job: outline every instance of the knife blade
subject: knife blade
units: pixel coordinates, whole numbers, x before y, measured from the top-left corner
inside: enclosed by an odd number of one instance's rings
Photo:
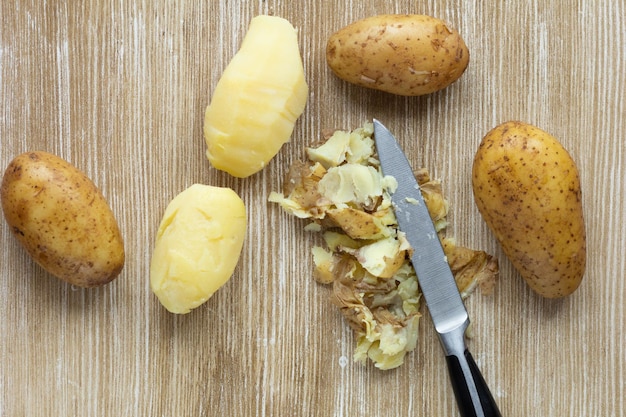
[[[461,298],[457,285],[448,263],[440,241],[408,159],[395,138],[383,124],[374,118],[374,139],[383,175],[395,177],[398,187],[390,193],[399,229],[405,236],[412,248],[411,262],[416,272],[421,290],[424,297],[445,354],[452,385],[460,412],[463,417],[501,417],[500,411],[481,373],[465,343],[465,332],[469,324],[469,316]]]

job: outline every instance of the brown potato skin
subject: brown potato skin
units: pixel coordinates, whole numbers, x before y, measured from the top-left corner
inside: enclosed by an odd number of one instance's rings
[[[537,127],[517,121],[510,121],[497,126],[484,137],[475,156],[472,172],[472,182],[475,201],[481,214],[501,245],[504,252],[533,291],[546,298],[557,298],[566,296],[574,292],[580,284],[585,271],[586,257],[586,237],[579,174],[574,161],[557,139]]]
[[[11,161],[4,174],[0,188],[0,196],[4,216],[14,235],[35,261],[51,274],[68,283],[82,287],[92,287],[104,285],[118,276],[123,267],[125,259],[124,245],[116,220],[104,197],[95,185],[86,175],[63,159],[46,152],[37,151],[21,154]]]
[[[458,32],[450,28],[441,20],[425,15],[378,15],[359,20],[337,31],[327,40],[326,57],[328,65],[339,78],[357,85],[403,96],[420,96],[440,90],[455,82],[464,72],[469,62],[469,50]]]

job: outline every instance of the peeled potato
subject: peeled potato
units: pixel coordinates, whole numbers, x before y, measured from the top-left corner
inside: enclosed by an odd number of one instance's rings
[[[206,156],[213,166],[236,177],[247,177],[261,170],[278,152],[284,143],[289,141],[296,121],[304,110],[308,95],[308,87],[305,81],[302,61],[299,50],[296,30],[287,20],[273,16],[258,16],[252,19],[247,33],[239,50],[227,67],[217,85],[205,114],[204,133],[207,149]]]
[[[58,156],[45,152],[37,151],[24,153],[16,157],[8,166],[3,177],[0,193],[4,215],[13,233],[35,262],[57,278],[80,287],[97,287],[108,283],[119,275],[125,263],[124,243],[116,220],[105,198],[96,186],[83,172]]]
[[[534,126],[521,122],[511,121],[496,127],[484,137],[474,159],[472,177],[475,200],[480,212],[514,266],[532,289],[543,297],[554,298],[569,295],[577,289],[584,275],[586,260],[586,235],[578,170],[572,158],[555,137]]]
[[[159,227],[151,263],[150,274],[151,288],[162,304],[168,311],[180,314],[187,313],[205,302],[230,279],[238,262],[245,237],[247,221],[244,203],[232,189],[195,184],[182,192],[171,201],[166,210]]]

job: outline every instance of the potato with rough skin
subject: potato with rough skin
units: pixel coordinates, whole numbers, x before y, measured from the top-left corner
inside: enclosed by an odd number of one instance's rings
[[[163,306],[170,312],[180,314],[187,313],[205,302],[230,279],[237,265],[243,245],[247,224],[246,210],[243,201],[232,189],[198,184],[194,184],[176,196],[167,207],[158,230],[150,268],[150,280],[151,288]]]
[[[329,66],[338,77],[348,82],[365,87],[405,96],[416,96],[428,94],[443,89],[457,80],[464,72],[469,62],[469,51],[459,33],[448,26],[444,21],[425,15],[378,15],[357,21],[335,32],[328,40],[326,50],[326,59]]]
[[[484,137],[474,159],[472,177],[475,200],[480,212],[514,266],[532,289],[546,298],[556,298],[568,295],[576,290],[584,275],[586,259],[586,238],[578,170],[572,158],[556,138],[536,127],[522,122],[511,121],[497,126]]]
[[[107,284],[119,275],[124,265],[125,257],[123,240],[115,218],[105,198],[93,182],[80,170],[57,156],[46,152],[36,151],[21,154],[11,161],[4,174],[0,191],[4,215],[13,233],[32,258],[47,271],[61,280],[80,287],[93,287]]]

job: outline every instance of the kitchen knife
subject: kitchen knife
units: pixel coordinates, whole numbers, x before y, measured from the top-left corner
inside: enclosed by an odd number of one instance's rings
[[[411,260],[417,275],[419,284],[444,351],[453,388],[461,416],[466,417],[497,417],[502,416],[480,371],[466,346],[464,335],[469,323],[469,317],[462,300],[436,231],[410,164],[393,135],[378,120],[374,120],[374,137],[383,175],[394,177],[398,184],[397,189],[390,195],[400,230],[404,233],[413,250]]]

